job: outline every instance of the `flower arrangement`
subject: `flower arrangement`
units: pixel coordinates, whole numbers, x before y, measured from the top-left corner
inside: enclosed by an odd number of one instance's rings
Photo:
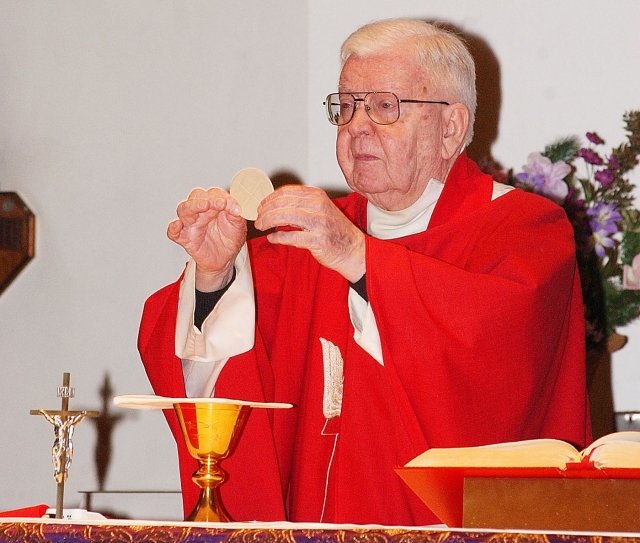
[[[522,172],[514,174],[513,170],[502,170],[490,161],[481,161],[481,168],[495,179],[550,198],[564,208],[574,228],[577,254],[584,300],[587,348],[596,348],[608,340],[610,352],[623,346],[627,339],[615,334],[615,329],[630,323],[640,316],[640,211],[634,208],[633,184],[627,175],[637,166],[640,153],[640,110],[624,113],[623,119],[628,140],[609,152],[604,151],[604,140],[594,132],[586,133],[587,145],[583,147],[578,137],[563,138],[547,146],[542,153],[531,153]],[[611,339],[618,337],[619,345],[611,347]]]

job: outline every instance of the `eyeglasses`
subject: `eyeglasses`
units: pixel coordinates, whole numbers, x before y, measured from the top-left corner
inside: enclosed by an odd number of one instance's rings
[[[399,99],[393,92],[361,92],[356,94],[364,94],[364,98],[357,98],[351,93],[333,93],[328,95],[324,103],[329,121],[334,125],[343,126],[349,123],[352,119],[359,102],[364,103],[364,109],[371,120],[375,123],[381,125],[387,125],[392,124],[398,120],[400,115],[400,103],[417,103],[450,105],[444,101],[437,101],[406,99]]]

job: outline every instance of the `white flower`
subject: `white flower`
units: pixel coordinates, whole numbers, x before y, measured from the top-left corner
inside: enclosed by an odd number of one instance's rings
[[[631,266],[627,265],[623,265],[623,272],[622,276],[623,280],[623,289],[630,290],[640,290],[640,253],[634,257]]]

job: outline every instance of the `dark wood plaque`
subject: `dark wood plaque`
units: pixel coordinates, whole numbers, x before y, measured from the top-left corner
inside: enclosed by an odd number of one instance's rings
[[[13,192],[0,192],[0,295],[34,256],[35,236],[35,216],[17,194]]]

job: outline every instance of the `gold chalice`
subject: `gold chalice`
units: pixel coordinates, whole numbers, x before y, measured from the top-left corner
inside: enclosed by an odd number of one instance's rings
[[[220,461],[231,454],[238,441],[245,423],[252,408],[247,405],[212,403],[176,403],[174,405],[189,452],[200,464],[199,469],[193,474],[192,479],[201,489],[199,499],[195,507],[185,520],[190,521],[233,521],[223,505],[220,494],[220,486],[228,478],[227,474],[220,466]]]
[[[231,454],[238,442],[247,419],[253,408],[291,408],[292,404],[274,403],[265,403],[215,398],[171,398],[156,396],[127,395],[114,397],[114,403],[119,406],[141,409],[164,409],[173,408],[176,412],[189,453],[199,462],[199,468],[193,475],[192,479],[201,489],[198,501],[194,509],[185,520],[190,521],[203,521],[228,522],[233,520],[223,505],[220,495],[220,487],[227,479],[228,475],[220,466],[220,462]]]

